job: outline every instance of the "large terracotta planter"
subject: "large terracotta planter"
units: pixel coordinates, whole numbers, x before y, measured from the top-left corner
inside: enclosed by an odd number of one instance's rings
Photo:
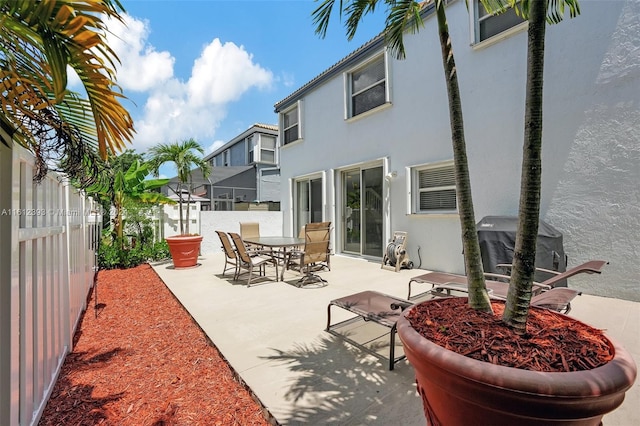
[[[423,399],[425,415],[430,426],[505,425],[599,425],[604,414],[612,411],[623,402],[625,393],[632,385],[636,377],[637,369],[631,355],[613,339],[608,338],[615,352],[614,359],[605,365],[586,371],[559,373],[537,372],[495,365],[469,358],[443,348],[426,339],[413,329],[406,317],[409,310],[398,319],[397,330],[407,358],[414,368],[419,392]]]
[[[166,237],[165,240],[167,241],[175,269],[188,268],[196,266],[201,244],[203,237],[199,235],[176,235],[178,236]]]

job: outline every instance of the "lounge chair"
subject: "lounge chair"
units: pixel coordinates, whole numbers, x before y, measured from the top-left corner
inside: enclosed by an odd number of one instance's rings
[[[230,241],[228,236],[225,232],[219,231],[215,231],[218,235],[220,239],[225,256],[225,263],[222,275],[224,276],[228,269],[227,265],[232,265],[234,269],[234,277],[236,276],[238,269],[238,258],[236,252],[233,248]]]
[[[273,264],[275,267],[275,281],[278,281],[278,263],[271,250],[263,250],[265,251],[253,250],[250,255],[239,233],[229,233],[235,246],[238,257],[238,268],[233,280],[237,280],[241,274],[241,270],[245,269],[248,273],[247,287],[250,287],[254,269],[258,268],[259,273],[262,277],[266,275],[266,264]]]
[[[609,262],[598,260],[593,260],[569,269],[565,272],[561,272],[546,270],[537,270],[552,274],[552,277],[542,282],[534,282],[533,289],[534,296],[556,287],[558,283],[568,278],[581,273],[602,273],[601,268]],[[434,286],[456,285],[467,286],[467,277],[463,275],[454,274],[442,272],[430,272],[412,278],[409,282],[408,287],[408,294],[407,298],[411,299],[412,283],[426,283]],[[493,297],[498,298],[505,299],[507,295],[509,276],[498,274],[485,274],[487,289],[491,291]],[[511,267],[501,263],[500,267],[505,268]]]
[[[371,321],[386,327],[390,329],[388,366],[393,371],[395,363],[405,358],[405,355],[395,357],[395,348],[396,323],[403,310],[419,302],[403,299],[375,291],[364,291],[330,301],[327,310],[327,323],[325,331],[342,338],[379,358],[385,358],[376,352],[369,350],[346,336],[339,334],[333,329],[358,318],[356,317],[331,325],[331,307],[336,306],[356,314],[365,321]],[[531,305],[566,313],[570,310],[570,302],[580,293],[576,290],[565,288],[554,288],[531,298]],[[451,297],[450,293],[442,293],[443,287],[436,287],[429,291],[434,297]],[[467,289],[459,286],[452,286],[448,289],[463,292]]]

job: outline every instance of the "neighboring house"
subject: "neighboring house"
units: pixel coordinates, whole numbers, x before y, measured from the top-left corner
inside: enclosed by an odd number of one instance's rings
[[[254,200],[256,192],[256,174],[254,166],[231,166],[227,167],[213,167],[209,176],[204,178],[200,169],[193,169],[191,177],[192,179],[192,195],[202,197],[201,204],[201,210],[235,210],[233,205],[236,199],[247,200]],[[179,181],[177,177],[173,177],[166,186],[163,186],[161,190],[166,195],[175,195],[179,187]]]
[[[276,104],[279,121],[282,208],[286,234],[295,236],[304,223],[323,220],[333,221],[332,245],[335,252],[379,260],[393,231],[408,231],[407,245],[412,262],[426,269],[464,273],[460,227],[456,201],[448,105],[435,16],[430,13],[419,33],[405,35],[407,60],[397,61],[386,51],[383,37],[373,39]],[[545,108],[541,218],[562,231],[570,266],[598,257],[612,262],[604,275],[592,281],[590,292],[639,300],[636,281],[640,274],[637,245],[640,235],[640,149],[640,49],[640,1],[581,1],[581,16],[547,27],[545,70]],[[467,9],[463,1],[450,2],[447,13],[459,77],[476,220],[489,215],[517,215],[519,200],[525,96],[527,27],[512,12],[495,17],[480,13],[477,0]],[[606,279],[607,285],[599,285],[598,280]]]
[[[208,182],[201,179],[202,195],[211,199],[211,210],[246,210],[251,203],[268,203],[272,209],[279,210],[280,192],[280,177],[278,147],[278,126],[263,124],[255,124],[204,158],[212,164],[212,172]],[[194,192],[200,194],[197,187]]]

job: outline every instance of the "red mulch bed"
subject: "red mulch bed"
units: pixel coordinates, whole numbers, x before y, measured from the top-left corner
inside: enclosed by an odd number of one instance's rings
[[[142,265],[133,269],[100,271],[97,285],[98,309],[94,310],[94,300],[91,301],[75,335],[73,352],[68,355],[39,425],[269,425],[262,408],[243,385],[239,383],[223,358],[149,265]]]
[[[545,309],[531,309],[528,317],[526,335],[518,337],[500,320],[505,304],[501,302],[492,302],[494,315],[480,312],[470,308],[466,298],[446,298],[416,306],[410,311],[408,318],[413,328],[425,337],[443,347],[471,358],[499,365],[535,371],[560,372],[589,370],[607,363],[613,358],[613,350],[602,332],[578,321]]]

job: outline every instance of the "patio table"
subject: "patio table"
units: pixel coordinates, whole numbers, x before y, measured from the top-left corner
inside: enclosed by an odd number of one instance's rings
[[[271,249],[277,248],[282,249],[282,257],[286,263],[287,251],[288,248],[303,246],[305,242],[304,238],[295,237],[273,236],[263,236],[259,237],[252,237],[242,238],[247,243],[259,246],[267,247]],[[284,277],[285,264],[283,264],[280,280],[282,281]]]

